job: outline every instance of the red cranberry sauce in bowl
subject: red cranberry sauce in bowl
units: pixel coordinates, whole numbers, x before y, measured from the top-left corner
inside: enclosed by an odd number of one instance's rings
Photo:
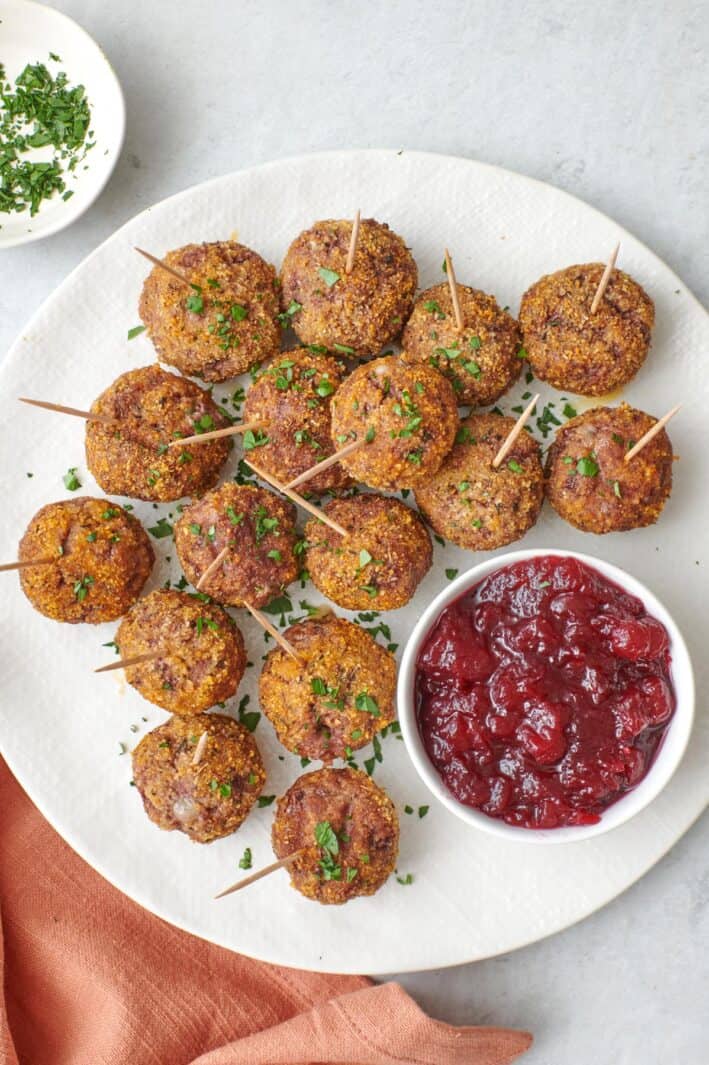
[[[425,749],[448,790],[458,801],[512,825],[533,830],[596,824],[604,810],[640,782],[648,772],[676,707],[667,629],[648,613],[640,600],[575,557],[541,555],[499,568],[444,609],[421,646],[416,663],[415,700],[418,726]]]

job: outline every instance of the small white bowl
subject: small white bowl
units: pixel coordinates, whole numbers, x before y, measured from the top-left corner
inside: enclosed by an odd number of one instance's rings
[[[1,60],[5,68],[6,78],[11,84],[28,63],[43,63],[54,77],[60,70],[65,72],[71,86],[84,85],[91,112],[90,130],[94,133],[95,144],[73,173],[65,173],[66,188],[74,193],[66,202],[59,193],[44,201],[33,218],[27,210],[20,213],[0,213],[0,248],[4,249],[37,240],[63,229],[83,214],[99,195],[110,177],[121,151],[125,129],[125,106],[120,84],[104,53],[86,32],[69,17],[54,9],[29,0],[0,0]],[[51,157],[51,149],[38,149],[34,158],[43,160]],[[50,61],[49,52],[59,55],[61,62]]]
[[[571,551],[549,548],[516,551],[493,557],[466,571],[440,592],[425,610],[408,639],[400,665],[397,695],[399,720],[408,752],[420,777],[435,797],[457,816],[474,827],[506,839],[540,844],[575,842],[597,836],[617,827],[641,811],[661,792],[672,776],[683,756],[692,727],[694,712],[694,682],[692,666],[684,639],[669,612],[641,582],[618,567],[597,558]],[[673,682],[676,695],[676,708],[650,770],[641,782],[604,811],[598,823],[584,826],[566,826],[554,829],[526,829],[491,817],[458,801],[446,787],[426,752],[417,724],[414,691],[416,664],[420,649],[444,608],[492,573],[513,563],[545,555],[574,558],[592,567],[642,601],[647,611],[664,625],[669,635]]]

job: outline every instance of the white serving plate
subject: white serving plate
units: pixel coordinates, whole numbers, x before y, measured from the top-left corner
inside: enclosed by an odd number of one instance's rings
[[[58,192],[42,203],[34,218],[28,210],[20,213],[0,214],[0,250],[33,241],[57,232],[70,224],[86,211],[104,188],[117,162],[123,142],[125,127],[125,106],[121,87],[109,62],[102,50],[78,24],[56,9],[28,0],[0,0],[0,61],[4,66],[7,80],[12,83],[28,63],[44,63],[54,78],[59,71],[65,71],[71,86],[84,85],[91,112],[91,129],[95,143],[74,172],[65,172],[64,179],[73,196],[65,202]],[[31,161],[49,161],[52,156],[51,148],[35,149]],[[59,56],[61,63],[49,60],[49,51]]]
[[[0,432],[4,506],[0,512],[0,559],[12,559],[25,524],[42,503],[68,496],[61,479],[68,466],[78,466],[84,493],[99,493],[83,462],[83,426],[79,420],[21,408],[14,397],[27,394],[84,407],[120,372],[150,362],[154,353],[145,335],[127,343],[126,331],[138,323],[137,302],[147,267],[132,249],[136,243],[159,254],[188,241],[238,237],[277,264],[296,233],[317,218],[350,216],[356,208],[390,223],[413,247],[423,287],[441,279],[442,248],[451,247],[459,279],[493,292],[515,311],[522,291],[542,273],[576,262],[602,259],[620,238],[620,265],[639,279],[657,303],[657,325],[650,357],[624,397],[657,416],[680,399],[686,406],[670,427],[678,461],[672,498],[656,527],[601,538],[582,534],[561,522],[548,507],[519,547],[558,547],[605,558],[635,574],[663,601],[688,639],[699,692],[696,723],[686,756],[667,788],[645,811],[604,837],[558,847],[537,847],[476,832],[430,798],[401,742],[388,736],[375,778],[388,789],[402,815],[400,873],[415,875],[410,887],[391,879],[377,895],[340,908],[320,907],[290,889],[286,873],[278,873],[238,895],[214,903],[214,891],[239,878],[238,861],[246,846],[252,847],[255,868],[271,860],[269,837],[272,808],[256,810],[236,835],[206,847],[155,828],[144,815],[120,741],[131,745],[167,715],[141,700],[116,674],[94,676],[92,668],[108,660],[115,627],[58,626],[30,610],[13,573],[3,577],[1,745],[11,768],[40,809],[76,851],[122,891],[169,922],[232,949],[275,963],[325,971],[383,973],[445,966],[503,953],[565,928],[605,904],[649,869],[683,833],[709,802],[707,688],[706,554],[705,423],[709,318],[679,279],[641,243],[598,212],[553,187],[469,160],[416,153],[330,152],[279,161],[197,186],[146,211],[118,231],[62,283],[18,338],[0,373]],[[384,617],[400,645],[427,604],[446,582],[445,567],[463,571],[489,555],[436,546],[433,567],[409,607]],[[267,794],[280,794],[301,771],[298,759],[282,751],[264,718],[255,732],[268,766]],[[239,612],[251,658],[258,665],[265,646],[259,630]],[[172,507],[136,503],[135,513],[149,524]],[[151,588],[179,571],[163,562],[155,571]],[[321,601],[314,589],[294,587],[293,600]],[[423,820],[403,813],[404,804],[431,806]],[[528,387],[522,382],[501,404],[508,411]],[[255,699],[256,667],[239,690]],[[174,555],[171,541],[154,541],[158,555]]]

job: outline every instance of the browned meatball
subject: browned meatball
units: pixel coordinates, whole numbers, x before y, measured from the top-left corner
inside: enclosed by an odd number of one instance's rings
[[[399,829],[397,814],[391,799],[373,780],[362,772],[350,768],[324,769],[300,776],[278,801],[272,832],[273,848],[279,860],[301,849],[305,852],[290,865],[291,885],[305,896],[324,904],[342,904],[356,897],[374,894],[386,881],[395,867],[398,855]]]
[[[370,743],[373,736],[395,718],[394,700],[396,681],[396,667],[393,655],[356,624],[330,614],[291,626],[284,634],[297,653],[297,660],[278,647],[269,652],[260,678],[259,691],[261,707],[275,728],[280,742],[289,750],[303,757],[329,762],[336,758],[348,757],[352,751]]]
[[[332,601],[349,610],[394,610],[406,604],[431,566],[432,548],[430,536],[418,514],[397,499],[371,494],[363,494],[348,498],[332,500],[323,511],[350,532],[346,539],[316,519],[310,520],[305,527],[306,549],[305,566],[317,588]]]
[[[168,372],[153,364],[121,375],[92,405],[91,412],[109,416],[118,422],[116,427],[91,420],[86,422],[86,455],[89,468],[102,489],[107,493],[158,502],[199,494],[215,484],[230,451],[231,443],[228,439],[220,439],[181,448],[165,446],[173,439],[224,427],[228,424],[209,394],[193,382]]]
[[[459,404],[482,406],[494,403],[517,379],[521,373],[522,361],[518,356],[521,346],[521,337],[518,323],[500,307],[493,296],[467,286],[458,285],[457,290],[464,326],[461,332],[457,330],[448,283],[443,283],[424,290],[417,300],[402,337],[402,360],[409,363],[424,362],[439,370],[451,381]]]
[[[404,241],[387,226],[371,218],[361,222],[353,268],[349,275],[345,270],[353,223],[348,220],[319,221],[295,239],[288,250],[282,266],[282,306],[303,344],[320,346],[327,350],[364,357],[377,354],[400,334],[412,307],[417,285],[417,266]]]
[[[46,505],[35,514],[20,542],[18,557],[20,561],[54,559],[51,563],[20,569],[21,586],[28,599],[39,612],[54,620],[72,623],[84,622],[97,623],[114,620],[124,614],[138,598],[150,574],[155,558],[148,536],[139,521],[116,504],[104,499],[81,497]]]
[[[562,518],[583,531],[600,534],[648,526],[656,522],[672,488],[673,451],[667,432],[663,429],[628,462],[624,461],[626,453],[658,420],[625,404],[615,408],[601,407],[588,410],[567,422],[558,432],[547,454],[546,469],[546,490],[550,503]]]
[[[514,419],[494,414],[472,415],[461,421],[456,444],[437,473],[415,492],[416,504],[436,532],[458,546],[473,550],[493,550],[521,538],[536,522],[542,505],[544,484],[539,445],[528,432],[522,432],[499,467],[494,469],[492,462],[515,423]]]
[[[604,270],[603,263],[572,266],[541,278],[523,295],[519,316],[527,358],[536,376],[561,390],[592,396],[602,395],[620,388],[635,376],[647,356],[654,319],[654,304],[642,287],[623,271],[614,270],[595,314],[591,315],[591,305]]]
[[[233,241],[187,245],[167,253],[163,260],[188,279],[190,288],[157,265],[145,280],[140,301],[140,315],[161,359],[187,375],[198,376],[208,381],[221,381],[238,375],[278,352],[280,345],[277,278],[275,269],[252,250]]]
[[[119,626],[116,637],[122,658],[126,659],[156,651],[164,652],[164,657],[134,665],[125,670],[126,679],[144,698],[170,712],[184,715],[197,714],[227,700],[235,694],[246,667],[246,657],[242,635],[231,617],[217,604],[201,602],[188,594],[173,590],[159,589],[140,599]]]
[[[296,556],[295,508],[292,503],[263,488],[228,482],[186,508],[175,526],[175,543],[180,562],[187,577],[194,586],[223,549],[230,548],[221,565],[208,578],[201,589],[220,602],[235,606],[264,606],[297,577],[299,566]]]
[[[439,467],[453,444],[458,424],[457,404],[451,384],[437,371],[426,365],[407,365],[397,358],[383,357],[360,366],[344,381],[331,400],[333,441],[340,447],[353,440],[365,440],[364,445],[343,458],[341,463],[353,477],[372,487],[391,491],[413,487],[426,481]]]
[[[244,423],[257,423],[258,429],[244,443],[252,445],[254,461],[267,472],[284,483],[288,483],[334,452],[331,436],[330,398],[342,382],[345,370],[341,362],[325,355],[314,354],[305,348],[284,352],[264,366],[247,392],[243,416]],[[320,494],[342,490],[353,483],[339,463],[321,472],[303,486],[308,494]]]
[[[133,777],[148,816],[161,830],[181,830],[195,842],[207,843],[235,832],[246,818],[262,789],[266,776],[260,753],[253,737],[247,729],[226,715],[209,714],[196,716],[173,716],[164,724],[146,734],[132,753]],[[194,761],[203,733],[208,735],[201,749],[201,757],[195,766]]]

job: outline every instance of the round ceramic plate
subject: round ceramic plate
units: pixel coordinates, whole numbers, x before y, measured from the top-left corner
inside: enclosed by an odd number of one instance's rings
[[[13,83],[27,64],[43,63],[54,78],[61,70],[67,74],[70,86],[84,85],[91,112],[91,120],[87,142],[94,145],[71,173],[65,172],[66,191],[73,193],[66,201],[59,192],[42,203],[36,215],[31,216],[29,210],[18,213],[0,213],[0,249],[30,242],[57,232],[77,219],[92,204],[104,187],[117,161],[122,146],[125,126],[125,107],[121,88],[114,72],[102,50],[82,28],[61,12],[29,0],[0,0],[0,62],[4,68],[6,81]],[[33,162],[44,162],[52,159],[51,146],[34,150],[30,157]]]
[[[680,837],[709,801],[709,731],[703,693],[707,690],[706,531],[708,522],[704,446],[709,318],[678,278],[643,245],[596,211],[552,187],[472,161],[423,154],[374,151],[334,153],[284,160],[209,182],[152,207],[122,228],[65,280],[22,333],[4,365],[0,383],[0,430],[5,505],[0,512],[0,558],[14,559],[20,534],[39,505],[68,496],[61,479],[68,467],[77,467],[84,493],[101,494],[84,466],[82,421],[20,407],[17,395],[34,396],[85,408],[120,372],[152,361],[154,349],[144,335],[128,341],[146,268],[134,244],[160,254],[183,243],[236,236],[278,264],[294,235],[317,218],[349,217],[358,206],[404,235],[418,261],[422,286],[441,280],[442,248],[451,247],[459,279],[491,292],[516,312],[522,292],[542,274],[572,263],[603,259],[620,238],[620,264],[643,284],[657,304],[657,325],[648,362],[625,392],[625,399],[657,415],[679,400],[686,404],[671,429],[678,460],[673,495],[656,527],[601,538],[578,533],[545,507],[537,525],[519,546],[573,549],[608,559],[643,580],[672,612],[691,645],[700,696],[696,726],[682,765],[664,793],[634,820],[601,838],[552,848],[506,842],[467,826],[430,798],[394,734],[384,739],[374,775],[398,804],[402,826],[399,872],[376,896],[337,908],[319,906],[294,892],[282,871],[240,894],[213,902],[214,892],[239,878],[241,853],[250,846],[255,868],[272,860],[269,836],[273,807],[255,810],[237,834],[206,847],[150,824],[131,781],[130,755],[120,753],[166,717],[112,673],[97,677],[91,670],[111,659],[115,626],[76,627],[53,624],[30,609],[12,572],[4,576],[1,727],[3,754],[32,799],[76,851],[122,891],[163,918],[206,939],[271,962],[325,971],[382,973],[446,966],[506,952],[564,928],[599,908],[635,881]],[[436,545],[434,565],[410,606],[382,618],[402,645],[422,609],[447,580],[446,571],[464,570],[482,556]],[[299,760],[281,749],[264,717],[255,730],[268,767],[267,795],[279,795],[301,771]],[[257,709],[256,678],[265,646],[261,631],[239,612],[253,664],[239,692]],[[178,576],[171,539],[161,539],[152,588]],[[150,526],[176,508],[137,503],[134,512]],[[304,613],[299,601],[321,602],[313,587],[291,587],[294,616]],[[543,403],[562,421],[563,396],[543,388]],[[531,386],[524,377],[500,405],[508,412]],[[216,397],[229,397],[234,385],[215,387]],[[591,404],[570,398],[578,410]],[[225,476],[234,474],[236,453]]]

